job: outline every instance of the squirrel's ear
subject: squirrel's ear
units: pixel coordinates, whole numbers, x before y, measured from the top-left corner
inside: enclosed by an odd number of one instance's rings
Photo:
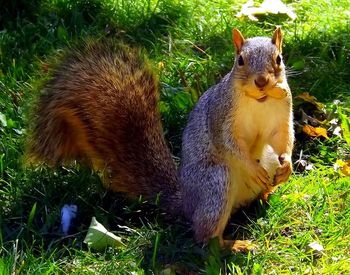
[[[272,39],[272,43],[275,44],[279,51],[282,52],[282,41],[283,37],[282,32],[280,26],[277,26],[274,32]]]
[[[236,51],[236,52],[238,55],[241,51],[241,49],[245,41],[244,37],[238,29],[234,28],[232,31],[232,37],[233,41]]]

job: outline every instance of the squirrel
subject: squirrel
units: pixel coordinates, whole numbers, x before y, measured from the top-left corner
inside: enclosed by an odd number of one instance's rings
[[[163,134],[160,113],[158,109],[159,91],[159,82],[147,58],[139,50],[115,43],[87,42],[83,47],[72,49],[54,70],[52,77],[46,84],[36,106],[34,124],[28,147],[28,157],[33,162],[45,162],[52,166],[71,162],[75,160],[83,162],[98,171],[102,172],[104,184],[112,190],[125,193],[132,197],[141,195],[152,199],[160,194],[160,205],[171,214],[184,216],[191,223],[196,242],[205,244],[212,238],[218,237],[221,246],[230,248],[235,251],[246,249],[251,245],[249,241],[228,241],[223,239],[223,232],[231,214],[261,196],[266,199],[268,194],[280,183],[287,181],[292,171],[291,158],[294,140],[291,90],[288,85],[282,55],[282,31],[278,26],[271,37],[257,37],[245,39],[238,29],[233,29],[233,42],[236,52],[233,68],[219,83],[211,87],[202,95],[191,113],[183,134],[181,164],[177,169]]]

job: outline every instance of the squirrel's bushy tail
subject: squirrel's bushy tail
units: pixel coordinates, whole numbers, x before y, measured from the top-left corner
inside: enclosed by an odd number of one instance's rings
[[[143,195],[148,198],[155,197],[158,193],[162,193],[160,199],[170,208],[178,208],[179,196],[177,172],[163,135],[158,104],[159,93],[158,88],[158,81],[149,64],[140,51],[122,45],[106,42],[87,42],[80,48],[72,49],[54,70],[52,77],[45,86],[36,106],[34,121],[29,141],[28,152],[29,160],[45,162],[53,166],[74,160],[78,160],[88,164],[95,169],[104,172],[104,182],[113,190],[127,193],[132,196]]]

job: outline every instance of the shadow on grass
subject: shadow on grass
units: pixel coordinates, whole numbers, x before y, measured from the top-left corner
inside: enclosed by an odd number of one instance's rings
[[[73,255],[66,247],[87,252],[87,246],[83,243],[92,215],[107,228],[123,237],[128,249],[135,247],[136,251],[143,259],[139,267],[151,271],[160,271],[167,268],[183,273],[193,271],[199,272],[205,270],[219,270],[224,267],[225,258],[238,259],[245,265],[245,257],[220,252],[217,243],[213,242],[208,246],[204,248],[194,242],[190,226],[183,220],[168,216],[157,207],[141,200],[127,200],[125,196],[107,191],[101,184],[98,176],[85,169],[60,169],[53,171],[43,168],[33,172],[26,171],[26,177],[15,184],[12,184],[13,192],[8,192],[6,197],[2,197],[3,201],[7,201],[8,205],[2,205],[1,223],[2,247],[11,252],[14,240],[19,239],[19,249],[24,250],[29,247],[33,256],[46,257],[57,260]],[[241,211],[230,220],[235,223],[228,226],[225,235],[237,239],[251,239],[249,230],[245,229],[248,224],[264,214],[264,209],[259,205],[254,205],[249,210]],[[69,236],[65,237],[61,232],[60,223],[60,210],[64,204],[76,204],[78,208],[78,216],[75,220]]]
[[[132,44],[151,49],[159,37],[166,35],[169,28],[176,26],[178,20],[187,16],[185,6],[160,0],[157,7],[151,6],[150,1],[144,1],[142,7],[130,1],[117,2],[114,6],[107,1],[89,1],[85,0],[75,1],[59,1],[55,4],[40,0],[30,1],[16,0],[18,1],[7,1],[6,7],[1,17],[1,28],[6,30],[0,44],[2,52],[0,63],[4,71],[12,66],[13,59],[23,59],[22,66],[32,63],[36,56],[40,57],[50,54],[51,50],[64,46],[72,39],[82,39],[87,36],[110,36],[116,39],[120,39]]]
[[[247,262],[246,253],[233,253],[228,250],[222,250],[217,239],[210,240],[209,244],[205,246],[195,243],[193,237],[193,233],[190,229],[190,224],[179,220],[175,222],[170,222],[166,230],[159,234],[160,242],[156,245],[156,236],[154,239],[153,245],[144,251],[145,259],[142,264],[145,270],[160,271],[166,269],[178,272],[180,274],[187,274],[193,272],[204,272],[207,274],[218,274],[226,268],[226,261],[229,260],[240,266],[246,266]],[[250,206],[240,210],[231,217],[225,230],[224,235],[224,239],[231,240],[250,240],[254,243],[249,227],[253,223],[258,219],[265,216],[268,205],[262,205],[260,201],[255,201]],[[156,255],[156,263],[153,262],[154,255]]]

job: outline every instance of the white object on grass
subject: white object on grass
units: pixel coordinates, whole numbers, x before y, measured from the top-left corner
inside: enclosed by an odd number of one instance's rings
[[[306,251],[311,253],[315,256],[322,256],[324,253],[324,248],[321,244],[316,241],[309,243],[306,248]]]
[[[88,246],[96,250],[104,250],[107,246],[113,247],[117,247],[124,246],[124,244],[121,240],[121,238],[115,235],[109,231],[101,224],[97,221],[95,217],[92,217],[91,223],[84,241]]]
[[[247,17],[251,20],[254,21],[258,21],[257,15],[266,14],[285,14],[293,20],[295,20],[297,17],[292,8],[283,3],[281,0],[265,0],[259,5],[261,6],[256,6],[253,0],[249,0],[244,4],[242,6],[241,11],[235,15],[239,18]]]
[[[77,205],[72,204],[70,205],[66,204],[62,207],[61,212],[61,221],[62,233],[63,231],[64,235],[67,235],[71,224],[72,219],[76,218],[77,214]]]

